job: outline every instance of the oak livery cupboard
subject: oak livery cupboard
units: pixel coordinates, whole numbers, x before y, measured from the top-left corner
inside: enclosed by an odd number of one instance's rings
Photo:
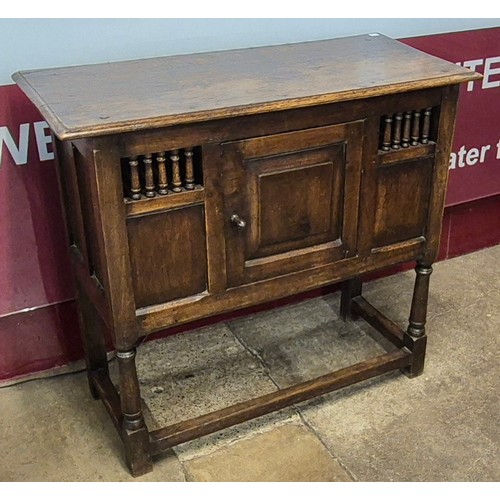
[[[425,324],[429,278],[438,250],[459,84],[481,77],[476,73],[422,53],[378,33],[332,40],[15,73],[14,79],[41,112],[53,131],[77,290],[91,393],[103,402],[124,443],[128,465],[135,476],[151,470],[152,456],[180,443],[397,368],[412,376],[422,373],[426,346]],[[393,347],[385,354],[280,391],[150,432],[144,422],[135,363],[136,345],[145,335],[178,324],[294,294],[335,282],[343,282],[341,313],[344,318],[362,317],[382,333]],[[407,331],[402,330],[364,300],[360,291],[363,274],[406,261],[416,261],[416,280]],[[111,331],[119,367],[119,390],[110,382],[103,331]]]

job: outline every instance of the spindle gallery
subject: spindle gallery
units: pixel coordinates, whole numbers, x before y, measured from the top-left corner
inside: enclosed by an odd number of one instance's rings
[[[127,463],[134,476],[152,470],[152,458],[173,446],[397,369],[414,378],[425,368],[427,302],[432,268],[438,250],[459,84],[482,77],[472,71],[430,56],[377,34],[305,43],[58,69],[20,72],[13,77],[52,126],[66,211],[91,394],[102,401],[123,442]],[[164,428],[148,428],[145,422],[135,361],[137,347],[147,335],[176,325],[270,301],[337,282],[342,284],[340,314],[346,321],[365,320],[385,338],[385,353],[314,379],[199,416],[190,416]],[[362,298],[362,282],[366,274],[408,261],[416,262],[416,276],[406,329],[393,322]],[[106,357],[106,332],[110,332],[119,368],[118,380],[111,381]],[[365,75],[358,68],[371,68]]]
[[[428,144],[431,131],[432,108],[429,107],[422,110],[399,112],[393,115],[383,117],[381,128],[381,151],[388,151],[392,149],[406,148],[410,146],[417,146],[420,144]]]
[[[144,197],[149,198],[177,193],[187,190],[194,190],[197,184],[201,187],[201,169],[199,178],[195,179],[194,157],[193,148],[184,148],[184,149],[145,154],[141,156],[134,156],[126,159],[126,166],[129,172],[124,172],[123,179],[124,194],[131,200],[139,200]]]

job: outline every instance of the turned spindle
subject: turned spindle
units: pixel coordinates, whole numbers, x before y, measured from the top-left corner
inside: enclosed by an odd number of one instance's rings
[[[168,179],[166,167],[166,158],[164,152],[159,152],[161,153],[157,153],[156,157],[158,168],[158,192],[160,195],[164,195],[168,194]]]
[[[389,151],[390,149],[391,144],[392,128],[392,117],[385,117],[384,122],[384,129],[382,147],[381,149],[384,151]]]
[[[139,200],[141,197],[141,187],[139,175],[139,163],[136,156],[129,158],[130,178],[130,195],[131,199],[135,200]]]
[[[193,190],[195,187],[194,171],[193,162],[193,152],[192,148],[186,148],[184,152],[185,160],[185,189],[189,190]]]
[[[412,115],[411,112],[405,112],[404,114],[404,118],[402,134],[401,145],[404,149],[405,148],[409,147],[410,136],[411,130],[411,119]]]
[[[153,163],[151,153],[143,156],[143,161],[145,169],[145,193],[146,197],[151,198],[155,196],[155,189],[152,163]]]
[[[411,135],[411,146],[415,146],[419,144],[420,134],[420,114],[422,114],[418,111],[414,111],[413,114],[413,119]]]
[[[172,163],[172,192],[182,192],[182,184],[180,172],[179,157],[178,150],[172,150],[170,153],[170,159]]]
[[[402,113],[397,113],[394,117],[394,124],[393,131],[392,144],[391,145],[392,149],[398,149],[400,148],[401,140],[402,120],[403,118]]]
[[[429,108],[425,108],[423,115],[423,121],[421,139],[422,144],[427,144],[429,139],[430,126],[432,109],[431,107],[427,107]]]

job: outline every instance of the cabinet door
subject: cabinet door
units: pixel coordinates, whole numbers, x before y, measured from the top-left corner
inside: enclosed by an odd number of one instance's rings
[[[356,255],[358,210],[363,132],[363,121],[347,123],[255,138],[222,144],[226,254],[228,285],[232,287],[327,264]]]

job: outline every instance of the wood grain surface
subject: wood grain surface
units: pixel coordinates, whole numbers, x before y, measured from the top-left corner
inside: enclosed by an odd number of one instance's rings
[[[38,108],[57,136],[63,140],[167,126],[173,124],[194,122],[302,107],[465,82],[480,77],[477,73],[426,54],[382,35],[373,34],[336,39],[263,47],[61,68],[18,72],[12,77]]]

